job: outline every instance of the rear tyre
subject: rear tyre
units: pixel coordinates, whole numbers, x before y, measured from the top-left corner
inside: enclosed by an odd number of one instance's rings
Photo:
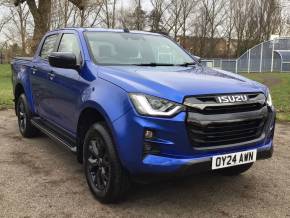
[[[22,136],[28,138],[34,137],[35,136],[39,133],[38,129],[31,124],[31,120],[32,116],[29,107],[28,102],[27,102],[25,94],[21,94],[18,99],[16,105],[16,111],[17,113],[19,130]]]
[[[128,190],[130,185],[129,175],[127,173],[122,167],[114,146],[112,138],[109,132],[106,127],[103,123],[96,123],[91,126],[86,135],[84,145],[84,164],[86,179],[89,187],[96,199],[103,203],[114,203],[122,199]]]
[[[253,164],[254,163],[248,163],[250,164],[245,164],[231,167],[217,170],[217,172],[225,176],[237,176],[245,172],[251,168]]]

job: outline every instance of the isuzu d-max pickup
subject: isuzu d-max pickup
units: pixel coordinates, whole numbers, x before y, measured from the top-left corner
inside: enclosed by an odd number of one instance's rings
[[[268,87],[233,73],[207,68],[201,65],[199,59],[186,51],[168,37],[158,34],[138,31],[85,28],[73,28],[52,31],[47,33],[42,40],[33,58],[15,58],[12,62],[12,77],[15,100],[15,109],[18,119],[20,133],[25,137],[34,137],[41,131],[76,154],[79,162],[83,163],[88,186],[96,198],[105,203],[116,202],[124,196],[129,187],[130,181],[135,178],[151,178],[162,176],[169,176],[205,171],[212,171],[225,175],[237,175],[249,169],[256,160],[270,158],[273,151],[273,139],[275,123],[275,113]]]

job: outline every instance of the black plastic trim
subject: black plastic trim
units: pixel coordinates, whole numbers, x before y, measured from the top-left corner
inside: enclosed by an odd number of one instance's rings
[[[172,172],[166,173],[168,172],[160,173],[161,172],[155,173],[144,173],[133,175],[133,179],[139,182],[141,182],[145,183],[155,181],[177,177],[191,175],[200,173],[205,172],[213,172],[215,171],[211,169],[212,165],[212,159],[210,156],[207,160],[199,162],[193,162],[183,166],[178,170],[176,172]],[[274,144],[270,149],[266,150],[257,150],[257,155],[256,160],[262,160],[271,158],[273,154],[273,150]]]
[[[76,141],[75,139],[64,132],[61,132],[60,134],[60,130],[58,127],[54,126],[51,124],[46,123],[40,118],[33,118],[31,121],[32,125],[33,125],[49,137],[60,144],[61,144],[66,148],[73,152],[76,152],[77,150]]]

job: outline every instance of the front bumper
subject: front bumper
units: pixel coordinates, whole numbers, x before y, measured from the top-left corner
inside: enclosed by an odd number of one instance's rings
[[[221,147],[211,150],[196,149],[191,145],[186,127],[186,113],[183,112],[172,118],[156,118],[139,116],[134,110],[130,110],[125,115],[121,117],[113,123],[113,134],[115,139],[116,145],[121,162],[124,168],[128,170],[133,175],[138,175],[155,174],[155,175],[190,172],[196,172],[207,171],[211,169],[211,160],[213,156],[222,154],[231,153],[254,149],[257,149],[257,160],[269,158],[272,156],[273,148],[273,139],[275,123],[275,114],[274,109],[270,111],[265,133],[265,138],[258,142],[240,146],[228,147]],[[158,147],[159,154],[144,154],[144,142],[149,142],[154,146]],[[151,140],[144,139],[144,131],[147,129],[153,130],[155,134],[155,138]]]
[[[202,172],[211,170],[212,162],[212,155],[197,158],[181,159],[162,157],[154,155],[148,155],[142,162],[152,169],[148,169],[149,172],[162,173],[168,172],[169,173],[173,172],[176,174],[186,174]],[[257,160],[266,159],[271,158],[273,153],[273,146],[272,141],[267,144],[263,146],[256,146],[257,152]],[[218,152],[214,155],[219,155],[229,153],[227,152]],[[248,149],[238,150],[240,152]],[[254,149],[253,147],[250,149]]]

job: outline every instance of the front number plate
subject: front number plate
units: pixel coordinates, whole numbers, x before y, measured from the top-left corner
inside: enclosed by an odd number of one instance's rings
[[[258,150],[250,150],[246,151],[228,154],[223,155],[213,156],[212,161],[212,168],[213,170],[223,168],[249,163],[254,162],[256,161],[257,151]]]

